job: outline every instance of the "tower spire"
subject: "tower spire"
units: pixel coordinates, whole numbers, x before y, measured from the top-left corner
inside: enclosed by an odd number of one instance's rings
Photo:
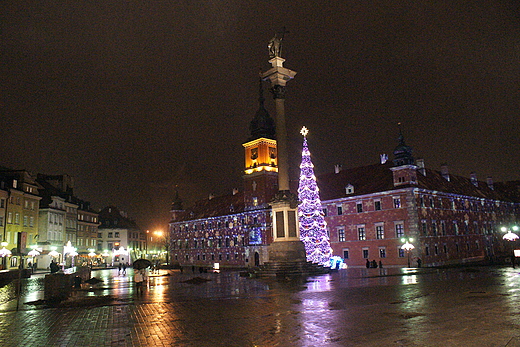
[[[266,109],[264,105],[265,99],[263,93],[262,79],[260,76],[259,81],[259,99],[258,97],[259,106],[257,111],[253,119],[250,124],[250,133],[251,135],[249,139],[251,141],[260,138],[276,139],[276,131],[274,119],[270,115]]]
[[[393,153],[394,155],[394,159],[393,161],[395,166],[408,165],[415,165],[415,160],[412,154],[413,150],[411,146],[406,145],[403,133],[402,134],[401,124],[399,121],[398,125],[399,133],[398,140],[398,144]]]

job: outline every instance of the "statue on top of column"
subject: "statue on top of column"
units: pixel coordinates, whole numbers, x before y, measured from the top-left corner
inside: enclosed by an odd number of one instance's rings
[[[288,33],[284,25],[281,32],[275,34],[273,38],[269,41],[268,46],[269,54],[270,58],[281,57],[282,49],[282,43],[285,33]]]

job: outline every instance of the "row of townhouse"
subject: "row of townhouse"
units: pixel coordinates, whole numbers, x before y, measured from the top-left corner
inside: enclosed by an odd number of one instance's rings
[[[22,262],[24,267],[32,266],[41,269],[46,269],[53,260],[66,266],[102,263],[112,263],[119,260],[119,254],[128,254],[128,248],[134,246],[134,255],[144,256],[146,239],[143,232],[136,226],[121,232],[125,237],[114,239],[111,223],[104,221],[100,212],[92,208],[90,202],[80,199],[74,195],[74,179],[67,175],[33,175],[25,170],[14,170],[7,168],[0,168],[0,222],[2,245],[0,252],[2,260],[1,265],[2,269],[17,268]],[[123,213],[118,211],[123,219]],[[124,261],[130,262],[131,258]]]

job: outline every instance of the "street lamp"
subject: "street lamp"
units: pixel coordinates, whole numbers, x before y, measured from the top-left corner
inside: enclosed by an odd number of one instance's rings
[[[2,263],[3,269],[6,269],[6,258],[9,256],[11,256],[12,252],[5,248],[9,245],[8,244],[7,242],[1,242],[2,249],[0,249],[0,257],[2,257]]]
[[[162,255],[164,252],[165,256],[165,261],[168,266],[169,260],[169,250],[167,236],[162,230],[156,230],[158,231],[154,231],[154,234],[159,237],[158,238],[160,247],[158,253],[158,257],[161,257],[162,260]]]
[[[36,268],[35,261],[35,257],[39,256],[40,254],[41,253],[37,250],[37,246],[35,245],[31,246],[32,250],[29,252],[28,253],[29,256],[32,257],[31,270],[32,271]]]
[[[413,238],[402,238],[401,240],[404,244],[400,247],[407,253],[408,263],[408,268],[410,268],[410,255],[411,251],[415,248],[413,244],[410,242],[413,242]]]
[[[512,253],[512,267],[515,268],[515,261],[514,246],[514,242],[519,239],[519,236],[511,231],[511,230],[505,227],[502,227],[501,230],[506,233],[503,237],[503,239],[509,242],[511,242]],[[518,231],[518,226],[514,226],[511,228],[515,231]]]

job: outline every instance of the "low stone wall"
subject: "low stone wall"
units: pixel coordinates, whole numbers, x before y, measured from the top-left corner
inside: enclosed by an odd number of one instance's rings
[[[58,302],[67,299],[72,291],[75,276],[73,274],[69,274],[58,272],[59,273],[48,274],[45,276],[44,283],[44,297],[45,301],[54,301]]]
[[[21,270],[15,269],[13,270],[0,270],[0,282],[8,282],[12,280],[20,278],[19,277],[19,271]],[[31,276],[31,270],[29,269],[22,269],[21,277],[24,278],[30,278]]]
[[[76,288],[80,287],[81,283],[91,278],[91,270],[87,267],[76,267],[74,268],[66,269],[65,272],[59,272],[46,275],[44,282],[44,299],[47,301],[63,301],[69,297],[74,287]]]

